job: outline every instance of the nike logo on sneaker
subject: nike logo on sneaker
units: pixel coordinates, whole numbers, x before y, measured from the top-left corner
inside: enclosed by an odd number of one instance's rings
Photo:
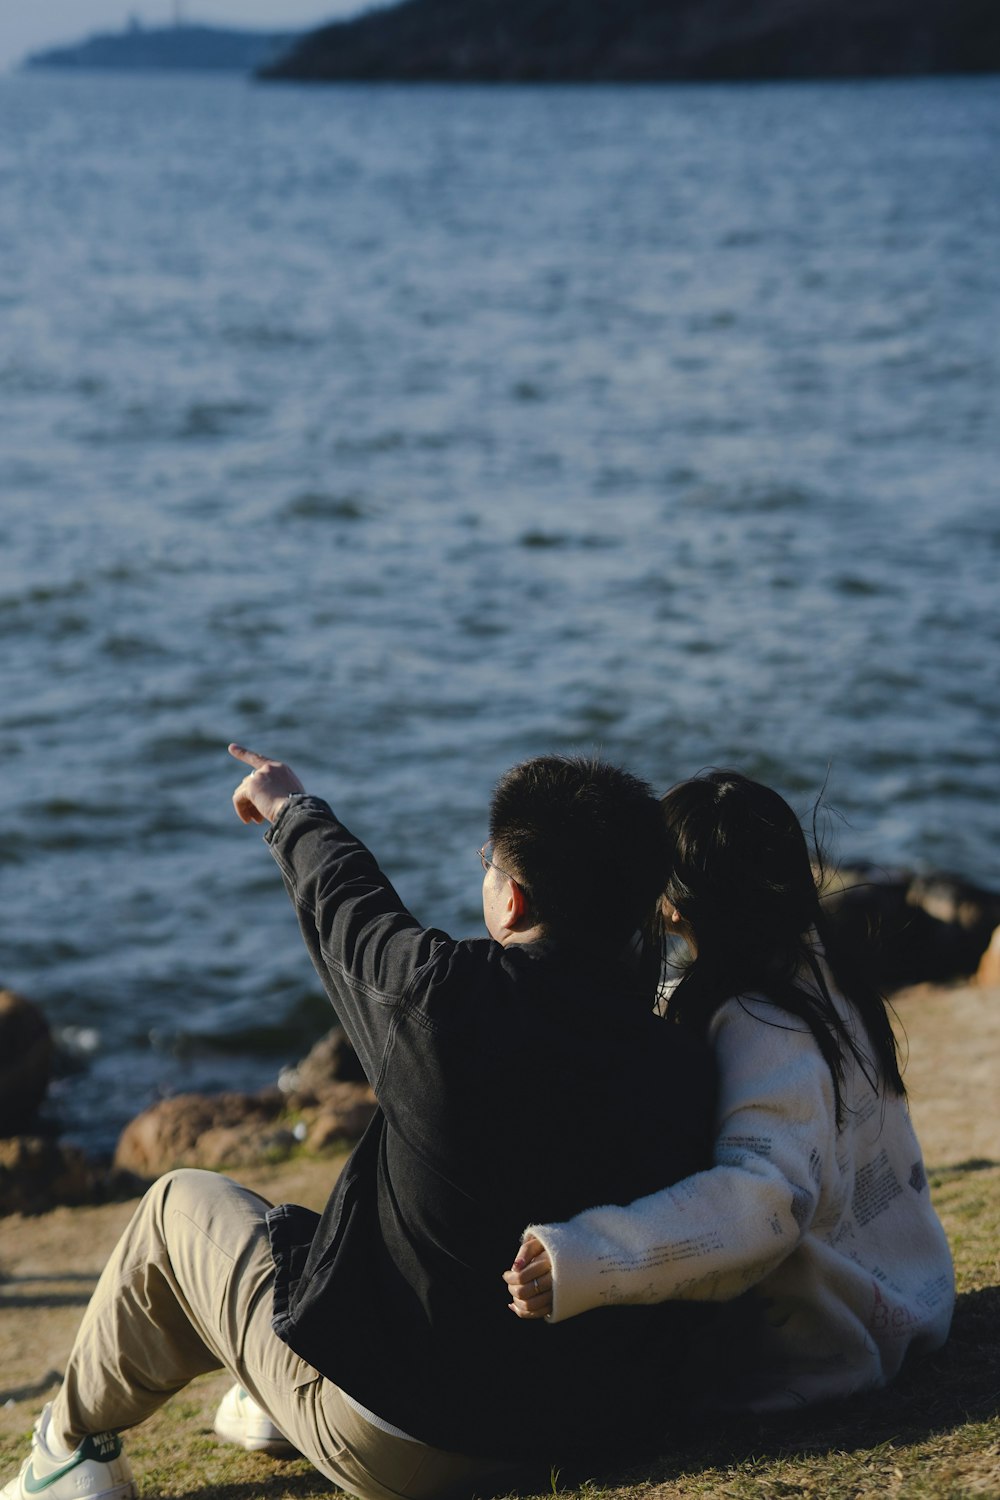
[[[119,1457],[122,1450],[121,1440],[115,1432],[106,1432],[87,1436],[69,1459],[57,1469],[43,1476],[37,1476],[30,1459],[22,1478],[22,1487],[27,1494],[41,1494],[71,1473],[82,1464],[88,1461],[108,1463]],[[91,1483],[86,1488],[93,1488]]]
[[[78,1451],[59,1469],[41,1478],[36,1477],[33,1466],[30,1460],[22,1479],[23,1490],[31,1494],[42,1493],[48,1488],[70,1473],[81,1463],[81,1457]]]
[[[85,1457],[102,1462],[109,1462],[118,1457],[122,1450],[121,1441],[117,1433],[110,1431],[92,1434],[85,1438],[78,1451]]]

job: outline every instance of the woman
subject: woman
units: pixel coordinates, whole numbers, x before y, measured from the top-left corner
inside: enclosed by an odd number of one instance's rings
[[[674,787],[662,800],[674,847],[673,871],[661,906],[665,931],[685,938],[691,956],[679,982],[666,988],[665,1017],[707,1034],[716,1057],[720,1087],[712,1168],[627,1207],[596,1207],[563,1224],[530,1225],[507,1280],[517,1315],[560,1321],[601,1305],[686,1299],[708,1304],[691,1380],[704,1405],[732,1410],[781,1410],[882,1385],[894,1376],[907,1352],[937,1348],[948,1337],[955,1285],[948,1243],[930,1200],[920,1149],[910,1124],[895,1043],[884,1004],[852,954],[841,947],[823,917],[806,841],[792,810],[777,793],[736,773],[714,770]]]

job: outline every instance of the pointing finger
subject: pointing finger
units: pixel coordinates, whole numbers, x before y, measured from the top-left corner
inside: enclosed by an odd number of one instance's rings
[[[251,766],[255,769],[262,769],[270,763],[266,758],[235,743],[229,743],[228,752],[235,758]]]

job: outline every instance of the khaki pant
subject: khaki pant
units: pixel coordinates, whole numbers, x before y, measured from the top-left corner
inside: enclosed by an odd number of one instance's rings
[[[515,1468],[436,1449],[384,1433],[356,1412],[340,1391],[276,1337],[271,1328],[273,1268],[264,1216],[270,1205],[256,1194],[211,1172],[180,1170],[161,1178],[144,1197],[104,1270],[81,1325],[52,1414],[53,1433],[73,1446],[89,1433],[125,1429],[143,1421],[171,1395],[200,1374],[226,1367],[316,1468],[349,1493],[372,1500],[429,1500],[433,1497],[496,1493],[515,1482]]]

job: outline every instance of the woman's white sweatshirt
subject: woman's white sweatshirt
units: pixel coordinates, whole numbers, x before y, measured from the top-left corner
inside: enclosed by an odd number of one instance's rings
[[[948,1334],[954,1299],[954,1276],[948,1244],[930,1199],[927,1177],[905,1101],[883,1091],[876,1095],[859,1065],[847,1057],[841,1128],[837,1128],[831,1075],[806,1024],[762,999],[732,999],[718,1010],[709,1031],[718,1066],[719,1098],[713,1168],[630,1205],[592,1208],[567,1223],[529,1226],[553,1259],[553,1322],[605,1305],[684,1299],[717,1303],[699,1337],[692,1379],[709,1406],[763,1411],[789,1408],[881,1385],[894,1376],[907,1352],[941,1346]],[[852,1007],[836,1001],[862,1048],[871,1050]]]

